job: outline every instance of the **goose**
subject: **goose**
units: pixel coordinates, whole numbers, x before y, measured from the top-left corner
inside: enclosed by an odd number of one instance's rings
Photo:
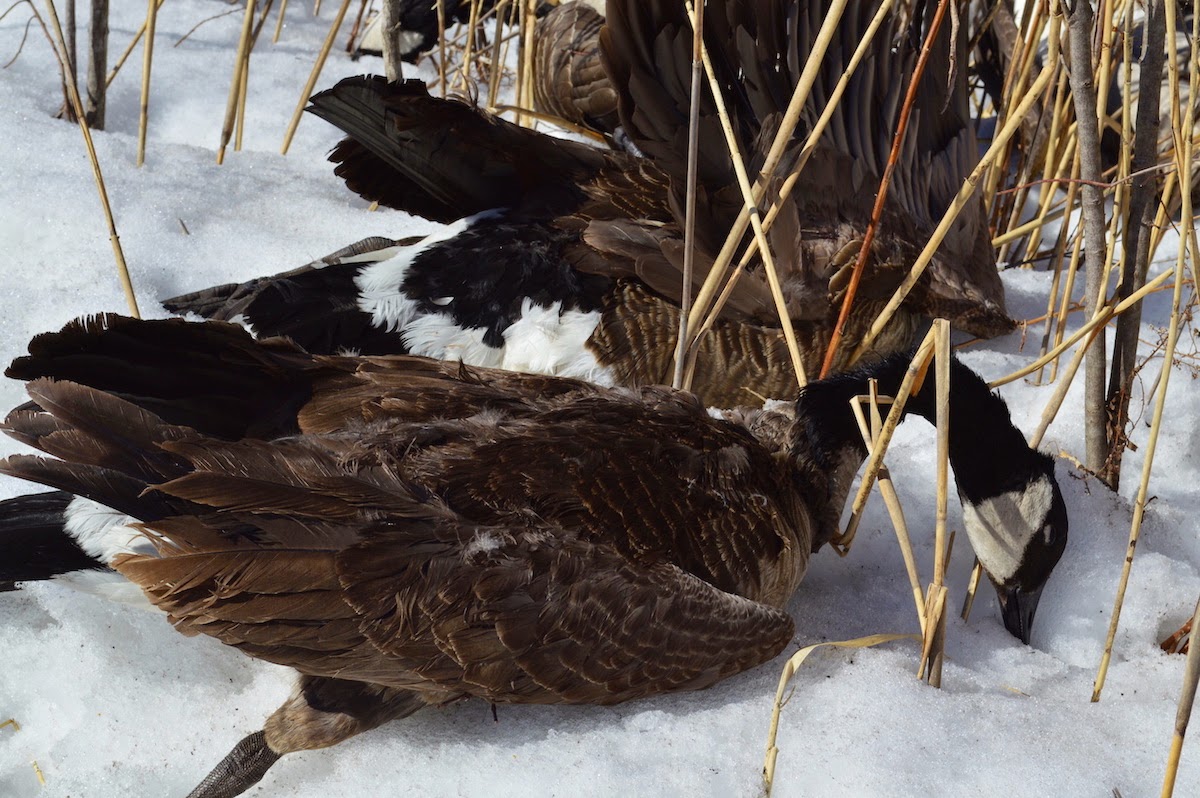
[[[778,656],[796,634],[785,608],[815,552],[835,534],[851,479],[866,454],[847,402],[875,377],[882,391],[895,391],[908,363],[900,353],[805,387],[791,406],[709,412],[694,394],[665,387],[609,388],[574,379],[508,372],[407,356],[373,357],[314,356],[284,339],[254,339],[238,325],[101,316],[35,338],[7,374],[26,381],[31,402],[8,414],[3,431],[50,456],[13,455],[0,463],[0,472],[82,496],[127,516],[123,552],[111,551],[111,563],[186,635],[202,634],[299,673],[298,687],[260,729],[241,740],[191,795],[196,798],[239,795],[286,753],[331,745],[422,708],[474,697],[500,703],[611,704],[660,693],[700,689]],[[1027,643],[1039,594],[1066,545],[1068,521],[1050,457],[1029,448],[1001,400],[965,365],[950,366],[951,460],[964,508],[965,528],[1001,598],[1005,624]],[[934,377],[908,402],[908,411],[932,419]]]
[[[602,63],[615,92],[622,130],[646,157],[607,151],[518,127],[459,100],[432,98],[420,82],[390,84],[380,77],[352,77],[312,97],[309,110],[349,134],[330,154],[347,186],[364,198],[448,225],[424,238],[368,238],[291,272],[174,297],[163,304],[173,312],[246,323],[260,336],[286,335],[312,352],[405,353],[628,386],[668,383],[678,330],[683,279],[682,202],[692,36],[680,2],[611,0],[600,39]],[[926,20],[906,12],[888,15],[769,234],[805,371],[819,372],[893,138],[896,111]],[[867,328],[904,276],[977,159],[964,73],[949,66],[966,45],[944,27],[915,99],[915,111],[863,281],[832,369],[844,369]],[[708,4],[707,40],[751,174],[756,172],[829,4],[828,0],[718,0]],[[796,381],[767,279],[754,265],[734,287],[722,313],[700,342],[692,388],[711,406],[727,407],[790,394]],[[982,203],[977,197],[963,211],[928,270],[871,350],[874,355],[907,349],[926,319],[943,315],[971,334],[989,338],[1011,330]],[[743,203],[710,97],[702,107],[695,289],[702,281]],[[812,126],[876,10],[866,2],[847,9],[803,115],[801,129]],[[798,134],[785,161],[795,160],[803,138]]]

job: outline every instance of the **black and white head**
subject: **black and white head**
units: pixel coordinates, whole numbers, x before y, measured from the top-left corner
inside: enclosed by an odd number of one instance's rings
[[[1009,480],[984,482],[985,489],[979,489],[979,483],[959,478],[959,493],[963,508],[965,530],[980,562],[997,592],[1004,626],[1016,637],[1029,644],[1034,617],[1043,588],[1065,549],[1068,533],[1068,519],[1064,501],[1054,475],[1054,459],[1029,448],[1027,463],[1008,463]]]

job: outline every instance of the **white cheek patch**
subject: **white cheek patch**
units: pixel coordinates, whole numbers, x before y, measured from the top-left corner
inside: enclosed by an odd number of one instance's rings
[[[977,503],[963,502],[964,524],[971,543],[981,564],[995,580],[1002,583],[1012,578],[1021,564],[1025,551],[1036,535],[1042,533],[1053,501],[1053,487],[1049,477],[1041,476],[1022,491],[1012,491]]]
[[[88,555],[109,566],[118,554],[128,553],[155,555],[154,548],[139,530],[130,525],[138,523],[135,519],[85,498],[74,497],[65,510],[64,529]]]

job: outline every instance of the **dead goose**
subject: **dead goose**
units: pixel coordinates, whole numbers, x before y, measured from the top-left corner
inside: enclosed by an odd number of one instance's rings
[[[622,126],[648,159],[604,151],[522,129],[458,101],[431,98],[420,83],[389,85],[381,78],[351,78],[312,98],[311,110],[350,134],[331,155],[348,186],[365,197],[452,226],[421,240],[368,239],[294,272],[170,299],[168,309],[248,322],[261,335],[286,335],[316,352],[411,353],[483,365],[574,376],[622,386],[668,382],[682,290],[680,197],[683,174],[691,45],[680,2],[613,0],[602,39],[605,66],[618,93]],[[923,23],[895,13],[883,25],[770,235],[807,371],[820,370],[846,277],[871,213],[874,194],[891,143],[895,112]],[[952,49],[964,49],[946,26],[928,67],[868,271],[834,368],[846,368],[851,350],[926,241],[976,159],[963,69],[947,84]],[[728,0],[710,3],[709,45],[728,91],[736,128],[755,171],[828,5],[824,0]],[[702,341],[693,388],[709,405],[730,406],[761,396],[789,396],[795,380],[765,276],[754,268],[739,281],[720,320]],[[889,329],[875,343],[877,353],[906,349],[925,317],[943,314],[971,333],[988,337],[1010,330],[981,202],[969,205]],[[742,204],[710,99],[703,109],[698,284]],[[846,13],[803,119],[811,126],[873,14],[872,4],[854,4]]]
[[[712,417],[694,395],[665,388],[610,389],[574,380],[473,368],[407,356],[380,358],[313,357],[281,339],[256,341],[235,325],[100,317],[36,338],[8,374],[27,380],[33,403],[10,413],[4,430],[57,459],[17,455],[2,462],[0,471],[88,497],[129,517],[124,531],[143,551],[115,557],[115,565],[186,634],[204,633],[264,660],[296,668],[300,687],[259,731],[249,736],[191,793],[194,798],[237,795],[259,780],[283,753],[330,745],[424,707],[471,697],[514,703],[614,703],[663,692],[699,689],[776,656],[795,634],[785,607],[815,550],[834,533],[850,480],[865,454],[846,401],[872,377],[893,391],[907,366],[902,355],[808,386],[789,412],[747,409]],[[1002,597],[1006,626],[1026,641],[1038,594],[1066,545],[1067,519],[1050,458],[1028,448],[1002,403],[973,372],[956,362],[951,367],[952,458],[970,536]],[[917,414],[932,416],[931,384],[908,405]]]

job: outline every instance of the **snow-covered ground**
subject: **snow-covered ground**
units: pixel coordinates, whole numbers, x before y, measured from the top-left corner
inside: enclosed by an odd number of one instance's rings
[[[1071,516],[1072,542],[1042,601],[1031,647],[1002,630],[991,590],[982,591],[971,621],[950,620],[943,690],[930,689],[913,678],[917,655],[913,643],[814,655],[796,676],[779,732],[778,796],[1073,796],[1150,795],[1160,788],[1184,659],[1161,654],[1156,643],[1188,617],[1200,588],[1198,469],[1200,396],[1189,373],[1174,373],[1147,514],[1106,691],[1099,705],[1088,702],[1123,556],[1144,445],[1126,455],[1126,485],[1116,497],[1060,459],[1058,474]],[[230,8],[212,0],[170,0],[159,17],[146,165],[135,169],[139,54],[112,84],[107,131],[95,135],[120,233],[144,315],[163,315],[155,300],[209,285],[289,269],[368,235],[404,236],[433,226],[388,210],[374,213],[343,187],[324,158],[338,134],[318,119],[305,117],[287,158],[278,155],[284,129],[333,14],[329,3],[319,20],[295,3],[279,45],[263,44],[253,57],[245,148],[214,164],[241,12],[210,21],[175,49],[169,46],[199,21]],[[0,596],[0,721],[13,716],[21,726],[0,728],[0,796],[184,795],[244,734],[256,729],[289,692],[292,676],[284,669],[253,661],[210,640],[182,638],[161,617],[46,585]],[[498,707],[472,702],[424,712],[331,749],[287,757],[250,794],[308,796],[407,794],[437,796],[752,796],[760,793],[763,747],[781,659],[705,691],[607,708]],[[126,308],[79,130],[51,117],[60,103],[56,65],[35,27],[21,57],[0,76],[0,361],[22,353],[28,338],[81,314]],[[910,593],[886,514],[875,499],[850,557],[821,552],[790,606],[799,630],[796,644],[916,629]],[[903,427],[889,458],[927,575],[931,558],[934,471],[932,430],[918,421]],[[1007,373],[1031,359],[1015,335],[966,350],[964,361],[991,378]],[[1020,319],[1042,314],[1048,278],[1043,272],[1006,272],[1011,313]],[[1047,438],[1046,449],[1080,454],[1083,442],[1077,389]],[[1019,383],[1003,389],[1019,425],[1032,430],[1051,389]],[[111,51],[120,52],[140,23],[144,3],[113,5]],[[317,88],[343,76],[382,68],[376,58],[353,63],[342,52],[343,33]],[[1187,743],[1177,795],[1200,795],[1200,750]],[[960,603],[972,556],[963,538],[950,566],[951,604]],[[0,24],[0,60],[15,52],[25,20],[22,6]],[[1149,300],[1147,323],[1166,324],[1169,291]],[[0,408],[23,401],[20,385],[2,381]],[[25,484],[3,480],[0,498],[29,491]],[[1149,427],[1139,423],[1134,441],[1144,444]],[[953,500],[950,524],[962,526]],[[4,439],[0,454],[19,449]]]

